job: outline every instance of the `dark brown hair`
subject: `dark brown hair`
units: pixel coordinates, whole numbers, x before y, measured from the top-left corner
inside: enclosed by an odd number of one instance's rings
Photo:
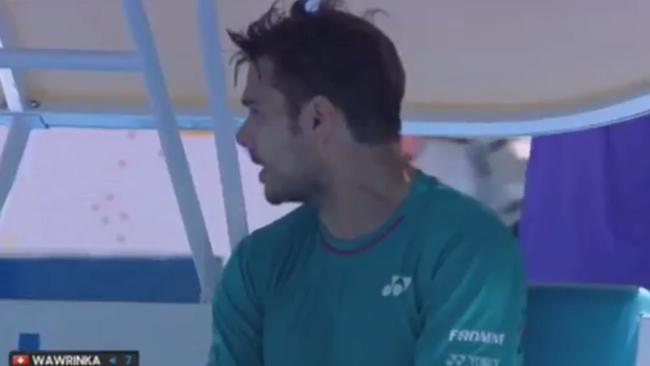
[[[257,20],[252,23],[242,32],[228,31],[229,36],[239,49],[235,58],[237,67],[246,62],[254,63],[262,57],[268,57],[274,65],[273,85],[287,97],[290,114],[295,118],[304,104],[316,95],[326,96],[345,115],[350,130],[358,143],[377,144],[398,141],[401,125],[401,107],[405,86],[405,74],[402,63],[393,42],[378,28],[365,17],[356,16],[344,10],[340,0],[321,0],[317,10],[307,11],[304,1],[295,1],[288,12],[282,12],[276,3]]]

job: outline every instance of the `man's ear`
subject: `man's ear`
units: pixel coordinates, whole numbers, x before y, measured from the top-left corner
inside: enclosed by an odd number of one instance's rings
[[[326,97],[318,95],[313,98],[307,103],[305,105],[302,112],[302,127],[307,130],[318,135],[322,138],[325,138],[333,133],[340,122],[341,117],[339,111],[330,100]]]

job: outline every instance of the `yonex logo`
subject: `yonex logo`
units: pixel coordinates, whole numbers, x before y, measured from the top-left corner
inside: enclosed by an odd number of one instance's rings
[[[409,288],[412,281],[411,277],[401,276],[397,275],[393,275],[391,282],[383,288],[382,292],[382,296],[386,297],[391,296],[398,296],[404,292]]]
[[[459,354],[450,354],[446,360],[445,366],[499,366],[502,360],[493,358]]]
[[[464,355],[454,354],[450,354],[446,361],[445,366],[460,366],[464,365],[466,360],[466,356]]]

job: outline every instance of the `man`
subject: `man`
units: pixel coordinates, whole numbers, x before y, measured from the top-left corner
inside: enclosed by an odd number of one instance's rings
[[[229,33],[241,51],[238,65],[246,61],[250,66],[242,102],[250,112],[236,138],[250,153],[252,160],[261,166],[260,178],[270,203],[300,202],[304,205],[274,223],[251,234],[237,247],[226,267],[213,304],[214,334],[210,363],[219,366],[347,366],[454,365],[507,366],[520,364],[519,348],[526,294],[516,242],[498,219],[479,204],[407,165],[400,151],[400,110],[405,87],[405,74],[396,49],[386,35],[364,19],[339,10],[334,1],[322,1],[318,11],[309,12],[297,1],[287,15],[274,7],[243,33]]]

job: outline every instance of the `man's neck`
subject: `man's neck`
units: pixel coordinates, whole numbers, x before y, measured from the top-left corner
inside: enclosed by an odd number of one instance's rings
[[[342,169],[333,179],[325,195],[319,199],[318,206],[321,220],[331,234],[341,239],[353,239],[373,231],[389,218],[407,196],[410,188],[412,172],[410,166],[397,156],[389,159],[369,159],[363,163],[349,164],[346,169]]]

